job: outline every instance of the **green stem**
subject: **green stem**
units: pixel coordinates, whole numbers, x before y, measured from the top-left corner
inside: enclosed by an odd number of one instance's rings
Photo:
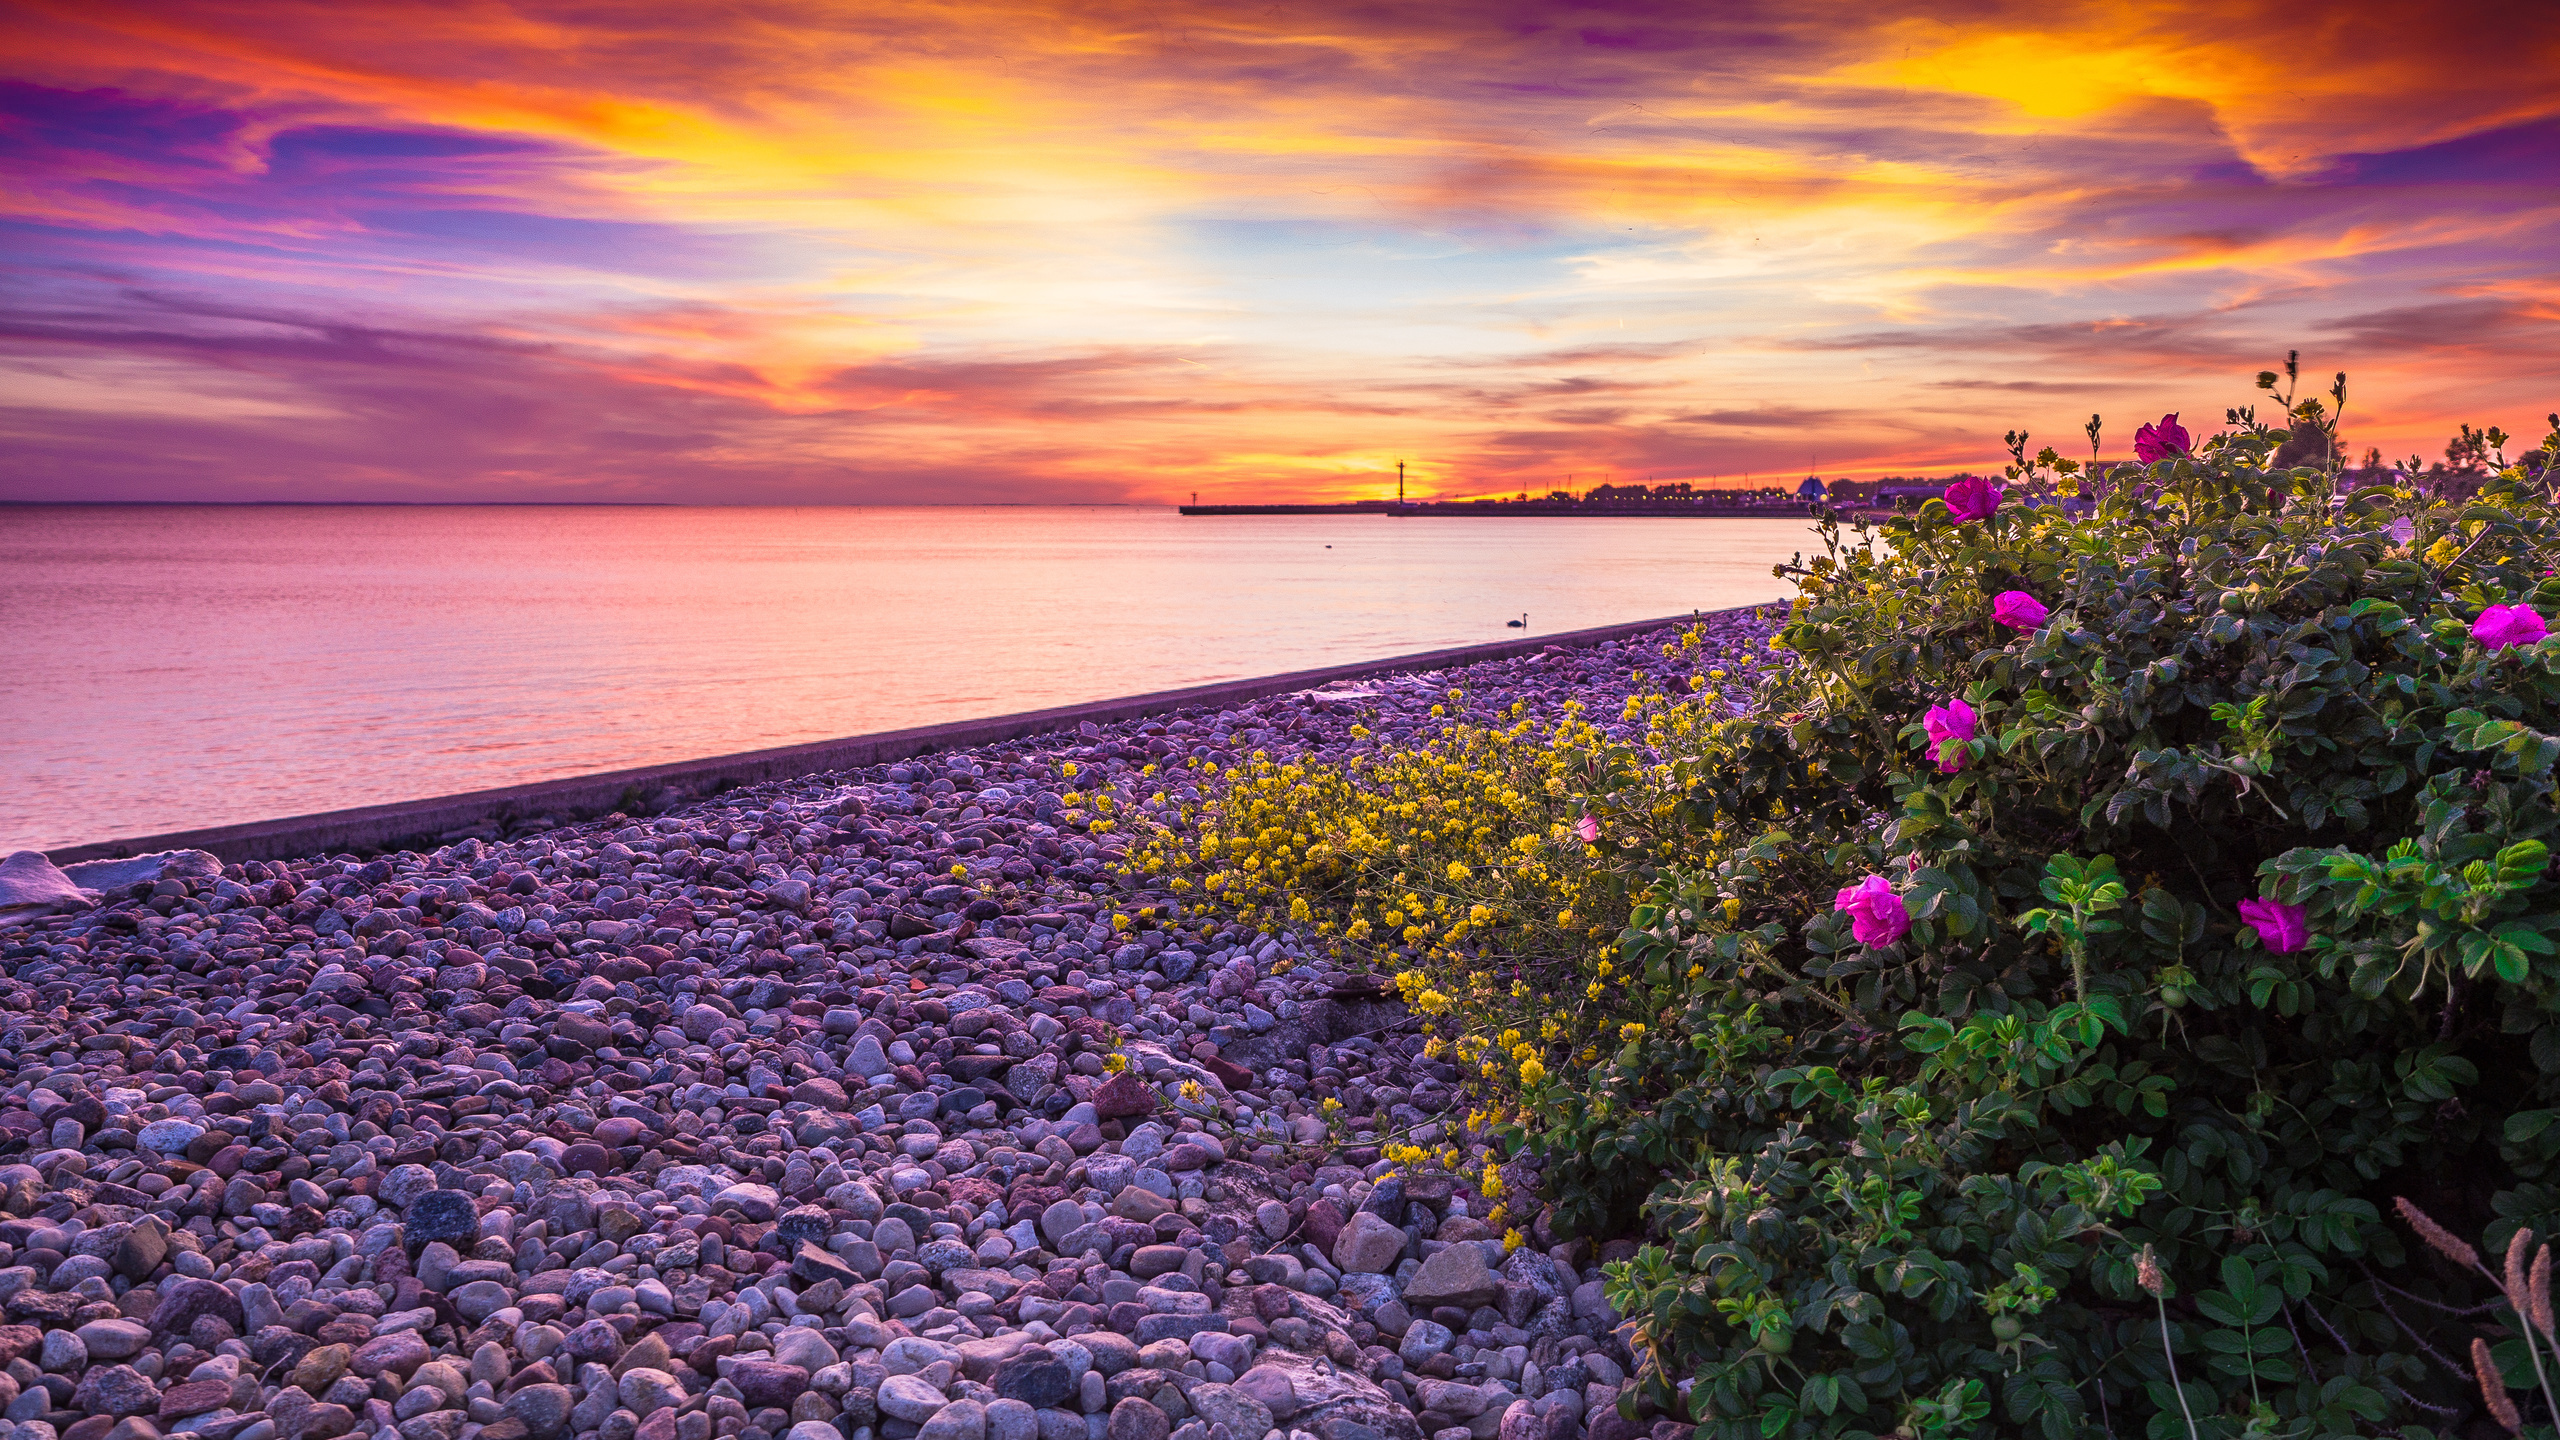
[[[2154,1297],[2159,1310],[2164,1352],[2173,1390],[2177,1394],[2190,1439],[2200,1440],[2195,1421],[2176,1370],[2170,1329],[2165,1307],[2165,1297]]]
[[[2249,1357],[2249,1377],[2252,1393],[2253,1409],[2262,1406],[2263,1402],[2260,1395],[2258,1377],[2256,1373],[2255,1354],[2253,1343],[2254,1327],[2244,1324],[2242,1328],[2243,1332],[2245,1352]]]

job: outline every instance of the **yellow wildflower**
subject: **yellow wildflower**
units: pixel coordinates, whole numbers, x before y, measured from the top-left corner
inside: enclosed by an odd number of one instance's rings
[[[1533,1055],[1521,1062],[1519,1069],[1520,1079],[1524,1085],[1535,1086],[1545,1079],[1545,1069],[1539,1059]]]

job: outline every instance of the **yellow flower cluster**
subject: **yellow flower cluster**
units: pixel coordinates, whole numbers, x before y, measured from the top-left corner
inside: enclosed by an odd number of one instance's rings
[[[1628,911],[1619,858],[1674,834],[1693,847],[1672,813],[1702,775],[1721,701],[1705,683],[1730,677],[1723,667],[1680,677],[1670,693],[1635,693],[1623,708],[1642,738],[1613,739],[1571,705],[1554,724],[1532,723],[1519,705],[1490,725],[1449,719],[1403,745],[1365,745],[1341,761],[1274,759],[1259,750],[1230,768],[1191,762],[1202,795],[1195,806],[1138,814],[1123,867],[1183,897],[1183,906],[1274,930],[1286,923],[1323,939],[1335,958],[1366,962],[1391,977],[1397,994],[1425,1019],[1425,1055],[1456,1060],[1481,1093],[1514,1095],[1546,1085],[1553,1068],[1594,1063],[1602,1047],[1645,1034],[1629,1007],[1644,1003],[1610,956]],[[1398,1164],[1416,1164],[1427,1152],[1389,1147]],[[1693,630],[1674,651],[1699,650],[1702,636]],[[1353,726],[1354,740],[1374,739],[1366,726]]]
[[[1625,910],[1607,897],[1606,875],[1571,834],[1571,790],[1588,772],[1588,756],[1606,740],[1578,711],[1542,733],[1516,711],[1505,726],[1447,725],[1417,747],[1357,756],[1341,764],[1282,763],[1257,752],[1247,763],[1205,776],[1209,793],[1191,829],[1141,825],[1126,863],[1135,873],[1167,875],[1176,894],[1200,894],[1237,918],[1269,928],[1285,922],[1312,927],[1345,954],[1429,965],[1459,957],[1557,957],[1569,955]]]

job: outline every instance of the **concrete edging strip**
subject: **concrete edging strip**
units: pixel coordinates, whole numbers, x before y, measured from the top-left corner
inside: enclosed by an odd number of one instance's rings
[[[47,852],[56,865],[184,848],[207,850],[227,862],[299,858],[317,854],[433,847],[444,834],[491,821],[546,813],[569,823],[619,810],[633,797],[672,788],[696,797],[743,785],[885,763],[929,752],[970,748],[1075,728],[1083,722],[1106,724],[1198,707],[1223,707],[1383,674],[1439,670],[1562,647],[1590,646],[1760,606],[1743,607],[1460,647],[993,717],[939,724],[418,800],[159,835],[89,843]]]

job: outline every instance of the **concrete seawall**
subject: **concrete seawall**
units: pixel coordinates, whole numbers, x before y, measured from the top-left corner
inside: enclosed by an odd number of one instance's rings
[[[752,783],[885,763],[929,752],[962,749],[1074,728],[1085,722],[1103,724],[1200,707],[1219,707],[1391,673],[1424,672],[1538,652],[1548,647],[1588,647],[1688,622],[1720,610],[1509,640],[1018,713],[580,776],[468,793],[272,820],[84,844],[47,852],[56,865],[187,847],[206,850],[229,862],[433,846],[444,833],[541,814],[566,823],[609,813],[670,789],[689,799]]]

